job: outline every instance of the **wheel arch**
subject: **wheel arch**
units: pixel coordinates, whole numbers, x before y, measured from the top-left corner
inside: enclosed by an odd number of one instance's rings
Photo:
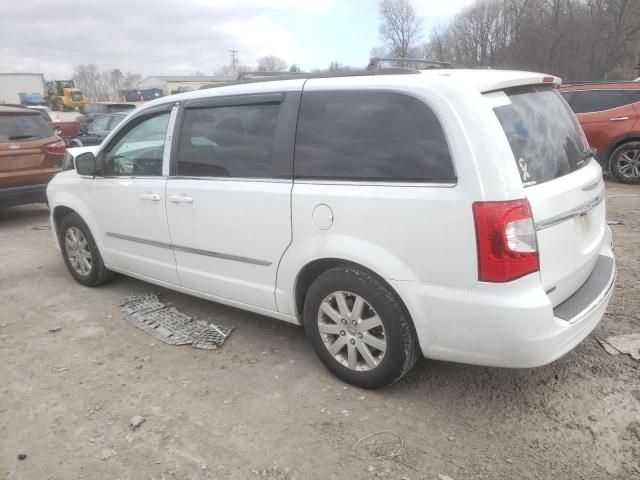
[[[634,142],[640,142],[640,133],[633,133],[623,137],[615,140],[608,149],[606,153],[606,157],[603,159],[606,163],[605,165],[606,169],[611,169],[611,158],[616,149],[623,145],[627,143]]]
[[[294,297],[296,312],[298,316],[302,315],[306,294],[314,281],[324,273],[338,266],[345,266],[354,267],[364,271],[376,278],[380,282],[392,293],[403,310],[408,319],[414,335],[418,342],[418,348],[420,348],[420,344],[413,319],[409,310],[403,299],[393,286],[388,283],[383,277],[370,268],[354,261],[341,258],[331,257],[327,258],[319,258],[309,262],[299,271],[295,281],[294,293]]]
[[[59,205],[54,208],[52,213],[52,217],[53,217],[56,234],[60,233],[59,232],[59,227],[61,222],[63,218],[70,214],[75,213],[79,215],[75,210],[67,206],[63,205]]]

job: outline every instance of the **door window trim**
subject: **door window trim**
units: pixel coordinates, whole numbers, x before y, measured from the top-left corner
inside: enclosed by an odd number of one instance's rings
[[[130,175],[125,176],[103,175],[105,154],[108,150],[133,128],[150,117],[160,114],[170,112],[170,122],[173,115],[172,110],[177,102],[171,102],[148,108],[131,116],[127,121],[123,121],[112,130],[112,135],[105,147],[100,149],[96,157],[96,163],[98,166],[98,171],[95,178],[113,178],[120,179],[124,178],[129,179],[139,178],[150,179],[159,179],[166,178],[165,171],[165,164],[167,152],[167,144],[170,140],[169,135],[170,131],[168,123],[163,153],[162,175],[140,175],[136,176]]]
[[[181,102],[175,117],[172,139],[177,138],[175,142],[171,141],[169,169],[167,173],[170,179],[187,179],[210,180],[266,182],[279,183],[284,182],[289,183],[293,181],[293,162],[296,126],[302,91],[279,91],[277,92],[218,96],[194,99]],[[185,109],[191,109],[233,107],[241,106],[264,105],[279,103],[280,107],[274,139],[273,154],[274,176],[270,178],[238,177],[198,177],[178,175],[178,153],[179,141],[183,132]]]

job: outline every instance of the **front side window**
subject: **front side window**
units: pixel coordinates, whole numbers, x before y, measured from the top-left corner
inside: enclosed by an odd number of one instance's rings
[[[133,126],[125,131],[115,142],[110,144],[105,152],[103,176],[162,176],[162,168],[165,140],[170,115],[169,111],[133,121]]]
[[[212,177],[267,178],[274,178],[273,148],[280,107],[279,103],[268,104],[197,108],[190,108],[185,110],[178,148],[177,176]]]
[[[640,102],[640,89],[636,90],[628,90],[626,91],[628,99],[629,99],[629,103],[636,103]]]
[[[432,182],[455,181],[454,167],[443,129],[435,113],[422,101],[400,93],[371,91],[323,91],[304,93],[300,108],[295,150],[294,171],[296,178],[389,181]]]
[[[582,167],[585,163],[585,151],[587,147],[580,127],[573,112],[551,86],[523,86],[486,94],[498,104],[493,110],[503,128],[510,145],[524,186],[528,186],[543,183],[570,173]]]
[[[570,103],[575,113],[591,113],[614,109],[632,103],[624,90],[587,90],[574,92]]]

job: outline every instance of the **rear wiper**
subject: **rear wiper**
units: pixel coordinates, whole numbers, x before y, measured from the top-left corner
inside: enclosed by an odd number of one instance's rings
[[[16,136],[11,136],[7,139],[12,140],[16,140],[32,138],[34,137],[31,135],[18,135]]]
[[[578,157],[579,163],[591,157],[595,157],[596,153],[597,155],[597,150],[594,148],[588,148],[579,154]]]

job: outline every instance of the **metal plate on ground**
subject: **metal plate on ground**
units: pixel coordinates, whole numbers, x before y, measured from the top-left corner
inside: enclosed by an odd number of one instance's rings
[[[141,294],[125,297],[120,303],[122,318],[126,320],[133,325],[157,339],[170,345],[182,345],[191,344],[194,348],[209,349],[219,349],[231,333],[234,328],[217,326],[203,321],[195,320],[172,306],[162,303],[156,294]]]

